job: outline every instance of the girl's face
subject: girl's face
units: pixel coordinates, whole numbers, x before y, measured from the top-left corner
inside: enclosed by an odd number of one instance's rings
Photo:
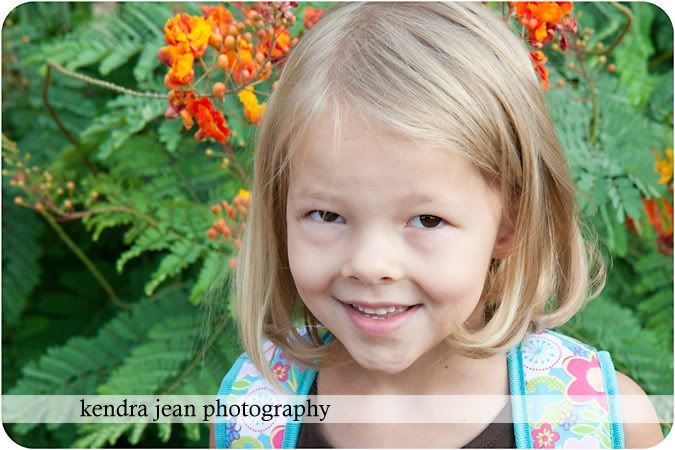
[[[373,130],[364,131],[355,117],[348,116],[344,124],[343,138],[333,150],[332,122],[326,119],[300,146],[292,162],[286,212],[289,266],[299,294],[312,313],[345,347],[357,363],[365,369],[394,374],[405,369],[448,337],[454,325],[467,320],[478,304],[491,258],[504,256],[511,233],[500,223],[501,203],[498,192],[490,188],[467,160],[455,152]]]

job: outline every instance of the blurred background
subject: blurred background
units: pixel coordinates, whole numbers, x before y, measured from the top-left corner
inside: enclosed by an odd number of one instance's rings
[[[23,3],[8,14],[2,29],[2,394],[216,394],[220,381],[241,350],[233,324],[227,291],[250,204],[251,155],[254,133],[284,61],[304,32],[320,20],[329,3],[47,3]],[[648,394],[673,395],[673,27],[665,12],[650,3],[586,3],[552,2],[511,4],[490,2],[487,6],[504,18],[527,44],[578,188],[579,212],[596,236],[609,270],[604,292],[559,331],[611,352],[616,368],[636,380]],[[207,447],[208,426],[197,424],[5,425],[10,437],[25,447]]]

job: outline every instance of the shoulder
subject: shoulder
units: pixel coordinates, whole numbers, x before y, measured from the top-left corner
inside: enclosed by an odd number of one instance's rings
[[[652,404],[644,391],[636,382],[626,375],[620,372],[616,371],[616,379],[620,395],[625,396],[630,396],[631,408],[638,408],[646,414],[650,423],[632,423],[632,421],[626,422],[623,425],[625,437],[625,448],[646,448],[654,446],[663,441],[663,435],[659,424],[657,420],[657,415]],[[625,417],[626,406],[623,406],[623,416]],[[621,403],[626,403],[627,400]]]

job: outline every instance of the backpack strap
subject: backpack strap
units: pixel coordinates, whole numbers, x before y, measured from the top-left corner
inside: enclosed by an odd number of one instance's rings
[[[267,422],[247,423],[237,417],[216,417],[214,421],[216,448],[295,448],[302,421],[297,421],[281,416]],[[237,359],[222,381],[217,396],[222,404],[234,401],[236,396],[277,394],[274,388],[263,375],[259,372],[246,353],[242,353]],[[307,396],[318,371],[300,365],[287,358],[283,352],[266,339],[263,344],[263,352],[278,380],[288,393],[296,395]],[[333,337],[326,329],[320,329],[320,335],[325,343]],[[308,338],[305,328],[297,328],[302,337]]]
[[[541,329],[528,335],[508,356],[509,379],[513,403],[514,430],[517,448],[624,448],[624,436],[614,368],[608,351],[600,351],[573,338],[550,330]]]

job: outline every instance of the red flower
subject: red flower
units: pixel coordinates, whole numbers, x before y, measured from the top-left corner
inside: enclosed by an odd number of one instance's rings
[[[576,30],[576,23],[569,20],[563,21],[564,17],[571,12],[573,7],[572,2],[514,2],[516,13],[522,25],[529,31],[528,40],[535,48],[541,48],[553,38],[556,27],[559,23],[568,31]]]
[[[548,78],[548,71],[545,65],[547,58],[542,51],[529,51],[530,55],[536,73],[541,82],[542,86],[547,90],[548,90],[550,86]]]
[[[203,135],[210,137],[219,142],[226,142],[230,131],[227,125],[224,117],[220,111],[216,110],[210,100],[206,97],[202,96],[189,103],[186,108],[189,113],[196,118],[198,124]]]
[[[304,11],[303,16],[303,24],[306,29],[312,28],[320,19],[323,16],[324,10],[307,6]]]

